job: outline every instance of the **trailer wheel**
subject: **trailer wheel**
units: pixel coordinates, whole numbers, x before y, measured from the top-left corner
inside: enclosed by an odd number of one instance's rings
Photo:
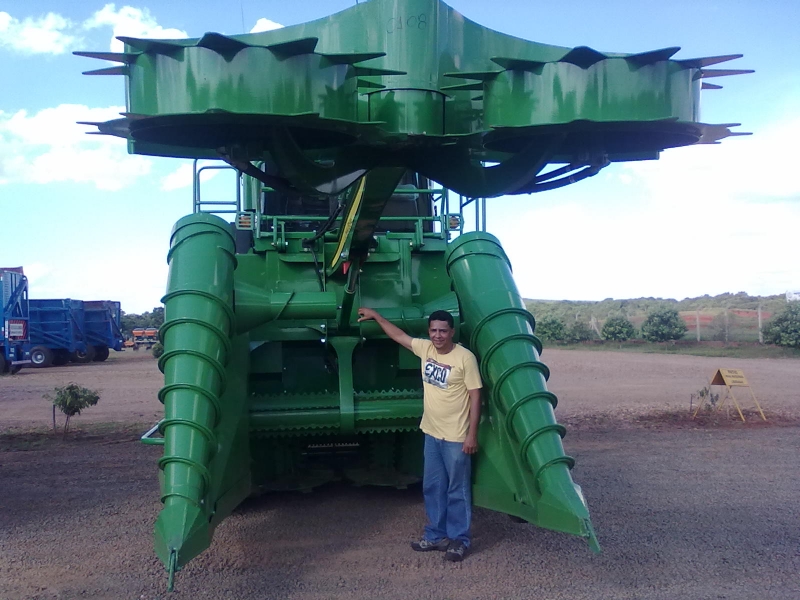
[[[93,361],[97,362],[101,362],[106,360],[109,355],[109,348],[103,345],[99,345],[94,347],[95,351],[95,355],[94,356]]]
[[[36,346],[30,350],[31,365],[38,368],[47,367],[51,365],[53,361],[53,352],[51,349],[44,346]]]
[[[93,361],[95,353],[95,350],[93,346],[86,344],[86,351],[75,350],[70,356],[72,362],[79,363],[88,363]]]
[[[0,374],[4,374],[7,373],[9,369],[8,370],[9,365],[6,360],[3,354],[1,352],[0,354]]]

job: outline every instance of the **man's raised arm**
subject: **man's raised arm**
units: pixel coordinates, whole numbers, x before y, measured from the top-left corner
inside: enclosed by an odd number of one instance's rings
[[[358,322],[370,320],[375,320],[387,336],[396,342],[411,351],[412,337],[398,327],[392,324],[373,309],[362,307],[358,309],[359,317]]]

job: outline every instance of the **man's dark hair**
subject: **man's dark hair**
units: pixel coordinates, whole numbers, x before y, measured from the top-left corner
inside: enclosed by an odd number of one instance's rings
[[[430,327],[431,321],[443,321],[447,323],[452,330],[454,327],[454,321],[453,317],[449,312],[442,310],[436,310],[429,316],[428,323]]]

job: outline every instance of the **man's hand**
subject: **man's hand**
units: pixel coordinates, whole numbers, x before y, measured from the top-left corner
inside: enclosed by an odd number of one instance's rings
[[[478,449],[477,436],[478,428],[480,420],[481,402],[481,388],[468,390],[470,406],[469,413],[469,423],[467,435],[462,447],[463,452],[467,454],[472,454],[476,453]]]
[[[467,454],[473,454],[477,452],[478,448],[477,435],[468,434],[464,442],[462,447],[462,451]]]
[[[361,307],[357,310],[359,316],[358,323],[371,320],[375,320],[387,336],[409,350],[412,350],[412,338],[402,330],[387,320],[375,310],[367,307]]]
[[[359,316],[358,322],[361,322],[369,320],[377,320],[378,313],[373,309],[364,307],[360,307],[357,312]]]

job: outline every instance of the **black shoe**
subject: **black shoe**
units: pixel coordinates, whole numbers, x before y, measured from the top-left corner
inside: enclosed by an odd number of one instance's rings
[[[453,541],[448,545],[444,558],[445,560],[453,562],[459,562],[463,560],[468,550],[467,546],[463,542],[457,541]]]
[[[450,542],[446,537],[436,543],[423,538],[418,541],[411,542],[411,546],[413,550],[421,552],[436,551],[444,551],[448,550]]]

